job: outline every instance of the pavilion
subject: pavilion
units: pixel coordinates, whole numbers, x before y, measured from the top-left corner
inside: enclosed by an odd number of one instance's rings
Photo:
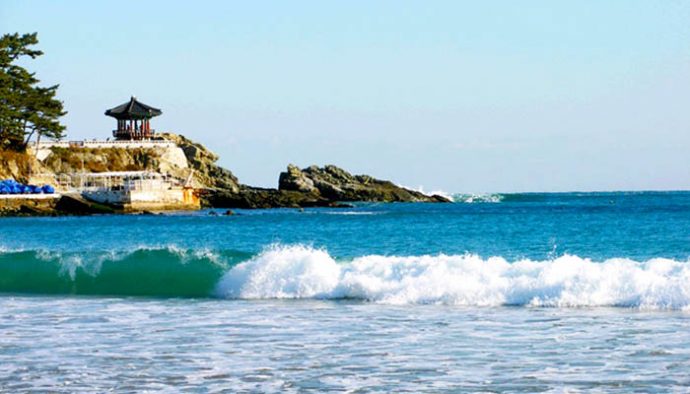
[[[113,136],[118,140],[144,140],[151,139],[155,133],[150,127],[150,118],[163,114],[161,110],[139,102],[133,95],[129,102],[120,105],[106,111],[105,115],[113,117],[117,119],[117,129],[113,131]]]

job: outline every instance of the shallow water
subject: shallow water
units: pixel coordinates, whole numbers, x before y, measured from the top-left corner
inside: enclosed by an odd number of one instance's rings
[[[394,306],[341,301],[240,301],[168,299],[7,297],[0,299],[2,335],[0,339],[0,385],[7,393],[27,390],[69,392],[139,391],[188,392],[250,391],[259,392],[349,391],[410,392],[560,392],[564,390],[620,392],[688,391],[690,381],[690,314],[671,312],[643,312],[619,308],[584,308],[580,309],[496,307],[488,308],[418,305]]]
[[[649,193],[539,194],[459,196],[457,204],[360,204],[350,209],[330,209],[237,211],[238,216],[212,216],[208,211],[161,216],[113,216],[0,219],[0,392],[188,391],[311,392],[336,391],[421,392],[548,392],[581,391],[610,392],[690,392],[690,192]]]

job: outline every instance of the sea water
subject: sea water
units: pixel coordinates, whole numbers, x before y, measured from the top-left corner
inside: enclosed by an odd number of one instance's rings
[[[326,391],[399,392],[689,392],[690,384],[690,192],[597,193],[458,195],[454,204],[356,204],[353,208],[237,211],[230,217],[220,210],[162,215],[0,219],[0,392],[102,392],[106,391],[217,392],[322,392]]]

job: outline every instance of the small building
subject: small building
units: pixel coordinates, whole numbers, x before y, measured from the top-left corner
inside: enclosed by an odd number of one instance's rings
[[[122,209],[127,212],[133,212],[147,210],[157,211],[174,210],[193,210],[201,208],[198,195],[192,187],[188,186],[179,180],[156,172],[140,171],[121,171],[119,172],[85,173],[73,174],[72,182],[77,181],[79,184],[78,189],[83,197],[92,201],[113,206]]]
[[[150,126],[150,119],[154,117],[163,114],[161,110],[147,105],[138,101],[133,95],[129,101],[106,111],[105,115],[113,117],[117,119],[117,128],[113,132],[113,136],[118,140],[149,140],[154,136],[155,132]]]

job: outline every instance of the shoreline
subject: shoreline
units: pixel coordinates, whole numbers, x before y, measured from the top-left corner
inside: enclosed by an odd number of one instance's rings
[[[61,195],[57,198],[17,196],[0,200],[0,216],[45,216],[86,215],[96,213],[144,213],[151,211],[209,208],[236,209],[295,208],[323,207],[336,208],[348,207],[350,202],[418,202],[444,203],[453,202],[444,196],[427,194],[399,186],[390,181],[378,179],[368,175],[354,175],[334,165],[299,167],[289,164],[284,172],[279,173],[277,188],[261,188],[241,183],[231,171],[217,164],[219,157],[203,145],[180,135],[169,133],[158,133],[151,141],[85,141],[51,142],[38,146],[32,144],[26,152],[0,151],[0,179],[12,179],[28,184],[52,184]],[[152,174],[190,193],[184,193],[183,203],[194,202],[188,206],[165,204],[173,189],[142,189],[141,193],[135,189],[128,193],[142,199],[136,203],[133,198],[129,205],[122,198],[122,188],[110,181],[128,182],[125,178],[138,176]],[[106,182],[94,193],[89,183],[93,181],[100,185],[104,178]],[[109,198],[98,199],[93,196],[105,196]]]

